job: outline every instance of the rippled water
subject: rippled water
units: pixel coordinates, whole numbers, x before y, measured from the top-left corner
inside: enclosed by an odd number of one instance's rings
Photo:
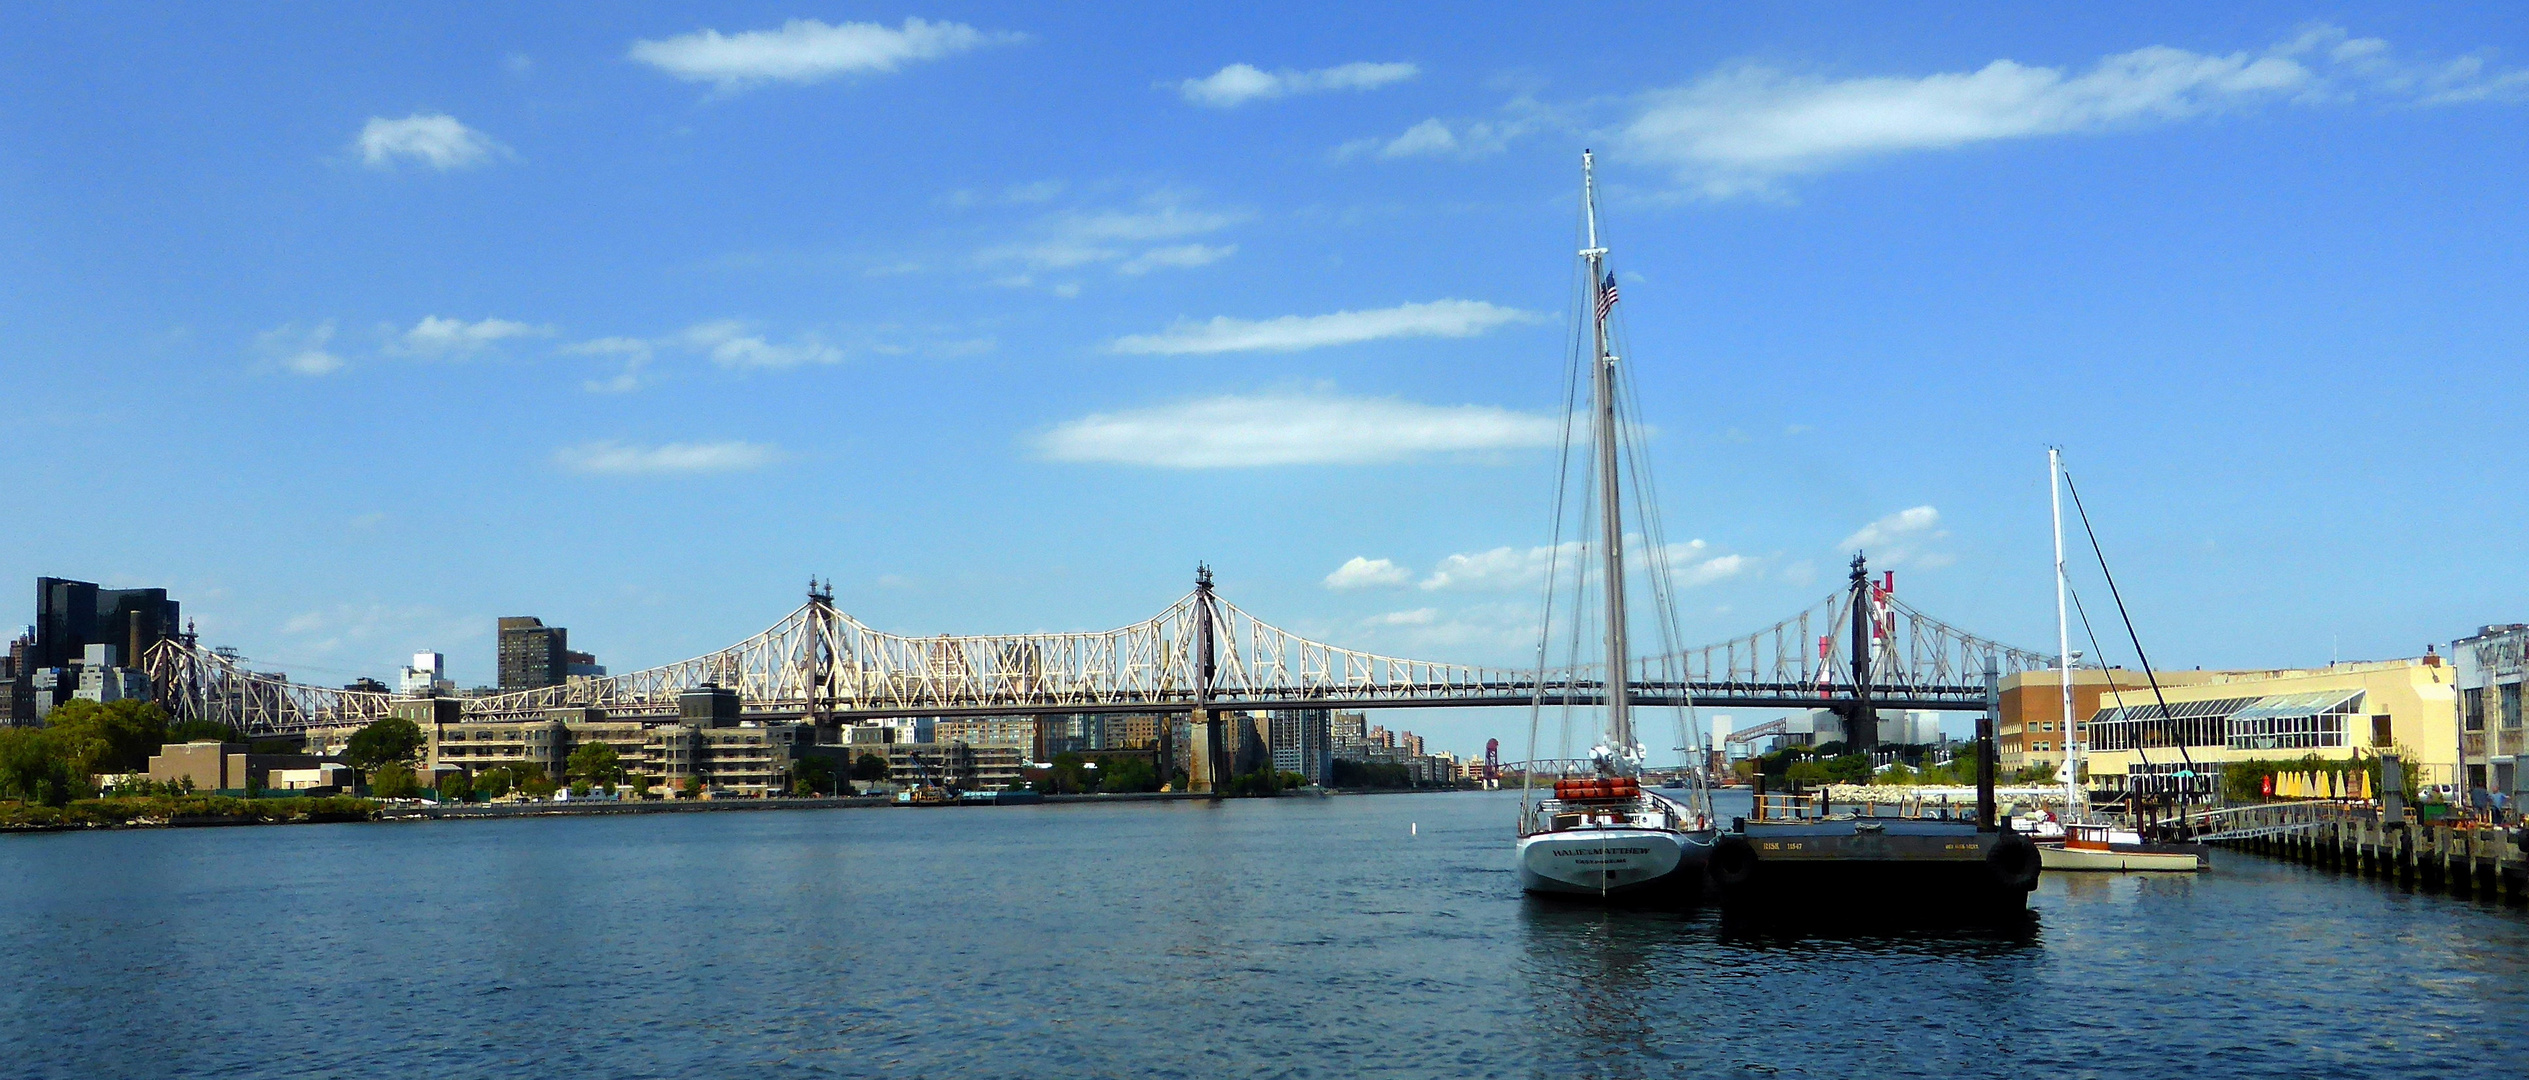
[[[2039,1076],[2516,1075],[2529,1070],[2529,921],[2521,913],[2234,855],[2202,878],[2049,877],[2033,899],[2038,929],[2026,940],[1962,937],[1748,939],[1723,934],[1714,917],[1602,911],[1523,900],[1507,864],[1514,797],[1455,794],[1161,805],[852,810],[0,837],[0,924],[9,970],[0,990],[0,1063],[24,1076],[1408,1076]]]

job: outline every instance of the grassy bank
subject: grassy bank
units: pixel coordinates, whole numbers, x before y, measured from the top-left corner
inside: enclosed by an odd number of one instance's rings
[[[60,807],[20,802],[0,802],[0,831],[32,831],[80,828],[119,828],[375,821],[382,805],[374,800],[343,796],[245,799],[214,794],[78,799]]]

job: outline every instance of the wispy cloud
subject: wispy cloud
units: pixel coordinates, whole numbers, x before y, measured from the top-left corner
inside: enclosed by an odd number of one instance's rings
[[[1538,321],[1538,315],[1481,301],[1451,299],[1379,309],[1257,320],[1216,317],[1206,322],[1181,322],[1164,333],[1121,337],[1112,344],[1114,351],[1131,354],[1187,355],[1248,351],[1284,352],[1402,337],[1469,338],[1506,324]]]
[[[424,649],[447,651],[449,645],[481,639],[490,617],[446,612],[430,605],[408,606],[344,603],[298,612],[267,632],[278,638],[289,655],[301,661],[392,665],[391,656]],[[348,682],[356,671],[318,666],[312,671],[339,678],[319,678],[303,668],[301,682]],[[259,668],[292,664],[289,659],[265,659],[258,662]]]
[[[1951,564],[1955,559],[1935,547],[1950,534],[1940,527],[1940,514],[1934,506],[1924,505],[1903,510],[1877,519],[1841,540],[1837,546],[1840,552],[1862,551],[1867,553],[1874,564],[1891,567],[1910,565],[1923,569],[1934,569]]]
[[[841,350],[808,335],[788,343],[775,343],[752,331],[748,324],[739,320],[720,320],[690,326],[677,339],[679,344],[708,356],[718,366],[733,369],[784,369],[809,364],[828,364],[840,362],[843,358]]]
[[[988,45],[1024,40],[1018,33],[982,31],[964,24],[908,18],[898,29],[875,23],[827,24],[815,19],[793,19],[777,30],[753,30],[724,35],[715,30],[705,29],[664,39],[635,41],[628,56],[685,81],[712,83],[725,92],[769,82],[810,84],[850,74],[891,72],[908,62],[941,58]]]
[[[588,475],[639,476],[718,473],[752,471],[780,461],[782,453],[772,445],[735,441],[696,443],[671,443],[647,448],[613,441],[597,441],[558,449],[553,460],[567,471]]]
[[[1037,441],[1042,456],[1059,461],[1110,463],[1180,469],[1396,462],[1443,454],[1530,449],[1557,445],[1563,427],[1558,419],[1479,405],[1438,406],[1388,399],[1352,398],[1321,394],[1276,394],[1255,396],[1225,396],[1153,408],[1092,415],[1061,424]]]
[[[512,156],[511,151],[484,134],[445,114],[417,113],[401,119],[369,118],[354,142],[364,164],[372,168],[391,169],[399,160],[417,162],[441,171],[469,168]]]
[[[1342,590],[1402,586],[1413,579],[1410,571],[1386,558],[1374,559],[1357,556],[1347,561],[1325,577],[1323,583],[1329,589]]]
[[[489,318],[474,322],[434,315],[424,317],[412,327],[396,335],[391,346],[396,353],[430,359],[463,359],[486,351],[509,339],[552,336],[553,329],[505,319]]]
[[[294,323],[258,333],[253,349],[264,366],[304,376],[320,376],[332,374],[344,368],[347,363],[329,347],[336,330],[332,319],[304,327]]]
[[[1156,248],[1151,249],[1118,265],[1117,273],[1136,276],[1160,268],[1190,268],[1208,265],[1234,255],[1238,249],[1236,244],[1214,246],[1197,243]]]
[[[593,393],[629,393],[647,385],[646,370],[655,353],[652,343],[642,339],[626,337],[607,337],[565,346],[556,351],[564,355],[583,356],[618,360],[623,367],[612,377],[583,381],[583,389]]]
[[[1260,100],[1327,91],[1372,89],[1412,79],[1420,73],[1417,65],[1404,62],[1356,62],[1333,67],[1304,71],[1287,69],[1269,72],[1244,63],[1231,64],[1204,78],[1183,80],[1177,88],[1189,102],[1214,107],[1229,108]]]
[[[1394,137],[1369,137],[1345,142],[1333,152],[1337,160],[1367,155],[1388,159],[1419,157],[1480,158],[1504,152],[1518,138],[1569,124],[1559,111],[1523,94],[1504,105],[1497,115],[1482,118],[1449,120],[1435,117],[1422,120]]]
[[[1824,78],[1751,63],[1716,71],[1686,86],[1645,94],[1619,130],[1618,149],[1635,158],[1668,166],[1688,186],[1710,197],[1776,191],[1780,180],[1893,154],[1951,149],[2004,140],[2096,133],[2172,123],[2287,101],[2318,104],[2371,94],[2423,104],[2529,98],[2529,73],[2489,71],[2479,57],[2422,66],[2394,61],[2385,41],[2351,38],[2338,27],[2317,26],[2267,49],[2216,55],[2157,45],[2108,56],[2079,71],[1998,59],[1975,70],[1915,76]]]
[[[1587,561],[1590,549],[1578,541],[1568,541],[1558,546],[1500,547],[1481,552],[1453,554],[1442,559],[1418,586],[1425,590],[1532,590],[1542,586],[1550,570],[1558,575],[1595,575],[1595,564]],[[1652,570],[1655,554],[1664,562],[1673,582],[1680,587],[1696,587],[1736,577],[1754,569],[1757,561],[1745,555],[1716,553],[1707,542],[1699,539],[1669,545],[1665,552],[1655,552],[1639,534],[1630,534],[1626,550],[1628,568],[1636,572]]]
[[[1137,207],[1087,210],[1075,209],[1050,215],[1029,226],[1030,239],[989,247],[976,257],[987,265],[1017,264],[1024,272],[1002,280],[1003,284],[1022,286],[1035,284],[1034,273],[1075,269],[1095,265],[1113,265],[1120,273],[1137,274],[1162,266],[1188,267],[1206,265],[1236,253],[1236,245],[1211,246],[1200,243],[1171,243],[1217,232],[1247,220],[1249,215],[1241,211],[1198,208],[1179,192],[1158,192],[1143,199]]]

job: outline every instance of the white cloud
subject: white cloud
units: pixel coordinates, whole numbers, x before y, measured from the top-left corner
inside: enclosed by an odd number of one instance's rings
[[[766,82],[813,83],[849,74],[893,71],[908,61],[936,59],[987,45],[1022,40],[1022,34],[981,31],[965,24],[908,18],[898,29],[875,23],[827,24],[815,19],[793,19],[777,30],[747,31],[724,35],[711,28],[660,40],[640,40],[631,45],[628,56],[686,81],[715,83],[724,92]]]
[[[1418,586],[1425,590],[1532,590],[1543,586],[1550,564],[1558,575],[1579,574],[1596,578],[1596,557],[1579,541],[1567,541],[1559,546],[1501,547],[1482,552],[1446,556]],[[1663,554],[1673,582],[1680,588],[1692,588],[1732,578],[1755,569],[1756,560],[1741,554],[1714,554],[1706,541],[1698,539],[1670,545]],[[1640,534],[1628,534],[1626,552],[1629,573],[1640,574],[1650,571],[1653,552]]]
[[[1198,243],[1166,244],[1220,231],[1248,219],[1244,212],[1195,209],[1179,193],[1163,192],[1146,197],[1140,206],[1131,209],[1073,210],[1048,216],[1031,226],[1032,238],[987,249],[976,257],[985,264],[1017,263],[1035,271],[1065,270],[1092,264],[1117,264],[1121,273],[1141,273],[1158,266],[1200,266],[1235,254],[1236,245],[1208,246]],[[1022,273],[1003,278],[1000,283],[1023,287],[1034,284],[1033,274]]]
[[[1404,585],[1411,580],[1410,572],[1387,558],[1373,559],[1357,556],[1350,559],[1324,578],[1324,584],[1328,589],[1343,590]]]
[[[303,376],[324,376],[346,367],[346,362],[328,348],[335,331],[335,321],[328,320],[305,328],[293,323],[258,333],[254,349],[266,365]]]
[[[2003,140],[2095,133],[2174,122],[2285,101],[2320,103],[2370,94],[2427,104],[2529,99],[2529,72],[2488,72],[2478,57],[2422,67],[2397,63],[2379,39],[2352,39],[2341,29],[2321,24],[2267,50],[2216,55],[2157,45],[2108,56],[2079,71],[1997,59],[1973,71],[1837,79],[1797,74],[1753,64],[1717,71],[1687,86],[1645,94],[1618,134],[1619,149],[1636,158],[1669,166],[1682,181],[1711,197],[1774,191],[1782,178],[1825,171],[1877,156],[1956,148]]]
[[[1479,405],[1435,406],[1397,400],[1286,394],[1218,397],[1161,407],[1093,415],[1061,424],[1038,440],[1039,451],[1051,460],[1114,463],[1170,468],[1208,468],[1316,464],[1362,464],[1402,461],[1431,455],[1550,447],[1559,443],[1561,420]]]
[[[774,344],[759,334],[750,333],[748,325],[738,320],[720,320],[691,326],[677,338],[680,344],[709,356],[713,363],[730,369],[779,369],[811,364],[839,363],[844,357],[839,349],[810,337],[803,337],[789,344]]]
[[[593,393],[629,393],[647,384],[644,372],[654,356],[654,347],[649,341],[628,337],[608,337],[565,346],[558,350],[560,354],[618,359],[624,364],[622,370],[610,378],[583,381],[583,389]]]
[[[555,463],[572,472],[593,475],[635,476],[753,471],[781,460],[782,454],[775,446],[739,441],[700,443],[671,443],[653,447],[640,447],[612,441],[597,441],[556,450]]]
[[[1439,613],[1437,609],[1427,607],[1416,609],[1387,613],[1377,617],[1373,620],[1380,625],[1395,626],[1429,626],[1437,620]]]
[[[1940,515],[1936,508],[1926,504],[1881,517],[1843,539],[1836,547],[1842,552],[1861,551],[1869,556],[1873,564],[1888,567],[1911,565],[1923,569],[1934,569],[1951,564],[1955,559],[1934,547],[1950,534],[1939,527]]]
[[[1483,552],[1447,555],[1420,585],[1424,590],[1457,589],[1525,589],[1537,587],[1544,581],[1550,563],[1568,567],[1583,554],[1583,546],[1577,542],[1566,542],[1558,546],[1544,546],[1522,549],[1506,546]]]
[[[1400,62],[1381,63],[1359,62],[1308,71],[1284,70],[1268,72],[1244,63],[1232,64],[1205,78],[1182,80],[1178,90],[1191,103],[1228,109],[1253,101],[1300,94],[1339,90],[1366,90],[1412,79],[1420,73],[1416,64]]]
[[[1117,272],[1128,275],[1138,275],[1162,267],[1190,268],[1208,265],[1235,254],[1238,249],[1236,244],[1212,246],[1197,243],[1151,249],[1118,265]]]
[[[442,171],[474,167],[511,155],[508,150],[483,133],[468,127],[449,115],[417,113],[402,119],[370,118],[354,142],[366,165],[373,168],[392,168],[398,159],[410,159]]]
[[[484,351],[507,339],[550,336],[553,329],[504,319],[488,318],[475,322],[435,316],[425,317],[397,337],[394,344],[395,351],[410,355],[434,359],[462,359]]]
[[[1367,154],[1389,159],[1432,156],[1472,159],[1504,152],[1515,139],[1556,126],[1570,126],[1556,110],[1524,95],[1505,104],[1497,116],[1483,119],[1448,121],[1437,117],[1424,119],[1393,138],[1374,137],[1353,140],[1338,147],[1333,155],[1340,160]]]
[[[1161,334],[1127,336],[1116,340],[1111,347],[1121,353],[1175,355],[1254,351],[1293,351],[1401,337],[1471,337],[1508,323],[1537,321],[1534,314],[1485,302],[1453,299],[1363,311],[1344,311],[1318,316],[1285,316],[1264,321],[1216,317],[1204,323],[1182,322]]]

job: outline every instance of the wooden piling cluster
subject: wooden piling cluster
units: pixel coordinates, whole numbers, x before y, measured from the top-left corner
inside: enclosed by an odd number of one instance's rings
[[[2344,872],[2393,881],[2405,886],[2518,904],[2529,903],[2529,851],[2523,850],[2518,833],[2488,827],[2468,828],[2416,823],[2398,824],[2347,816],[2234,838],[2210,838],[2212,843]]]

